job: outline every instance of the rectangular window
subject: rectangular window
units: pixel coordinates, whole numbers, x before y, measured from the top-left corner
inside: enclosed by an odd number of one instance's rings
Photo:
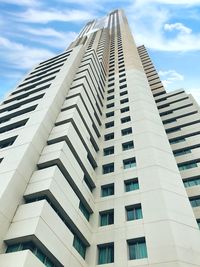
[[[136,162],[135,158],[131,158],[129,159],[123,160],[123,165],[124,169],[127,169],[136,167]]]
[[[129,107],[125,107],[125,108],[120,109],[121,113],[124,113],[129,111],[130,110]]]
[[[128,102],[129,101],[128,98],[126,98],[121,100],[120,99],[120,104],[123,104]]]
[[[107,141],[114,139],[114,133],[112,133],[104,135],[104,140]]]
[[[105,128],[110,128],[114,126],[114,121],[110,121],[112,122],[109,122],[105,124]]]
[[[111,89],[106,92],[109,94],[111,93],[114,92],[114,89]]]
[[[185,138],[179,138],[175,139],[169,140],[170,144],[174,144],[179,143],[185,141]]]
[[[112,146],[107,148],[106,147],[103,151],[104,153],[104,157],[105,156],[109,155],[114,154],[114,146]]]
[[[114,83],[110,83],[109,85],[108,83],[108,87],[110,87],[114,86]]]
[[[114,210],[106,210],[108,211],[103,211],[99,213],[100,215],[100,226],[104,226],[114,224]]]
[[[16,136],[12,137],[11,137],[7,139],[5,139],[1,141],[0,142],[0,149],[5,148],[12,145],[16,139],[18,137]]]
[[[120,90],[126,88],[127,88],[127,84],[126,84],[119,86],[119,88]]]
[[[109,103],[111,104],[107,104],[106,107],[107,108],[109,108],[114,107],[114,103]]]
[[[138,259],[147,258],[147,251],[145,239],[144,237],[140,238],[139,238],[127,241],[128,242],[129,254],[129,260],[134,260]]]
[[[99,266],[100,264],[104,264],[113,263],[114,261],[114,243],[108,243],[106,244],[98,245],[98,262]]]
[[[133,141],[128,141],[130,142],[123,143],[122,146],[122,150],[125,151],[131,149],[135,148],[134,147]]]
[[[190,149],[180,149],[182,150],[174,151],[173,153],[175,157],[178,156],[184,155],[192,152],[191,151]]]
[[[129,192],[131,191],[138,190],[139,188],[139,186],[138,179],[136,178],[127,180],[124,181],[125,187],[125,192]]]
[[[114,195],[114,184],[109,184],[101,186],[101,195],[102,197],[106,197],[109,196]]]
[[[127,123],[127,122],[131,121],[131,120],[130,116],[126,116],[128,117],[121,118],[121,123],[124,124],[122,123]]]
[[[85,259],[86,249],[86,245],[77,237],[79,236],[74,235],[73,246],[83,258],[84,259]]]
[[[110,78],[109,77],[108,82],[115,80],[114,79],[114,77]]]
[[[107,101],[114,99],[114,95],[107,97]]]
[[[121,69],[120,71],[119,69],[119,73],[121,73],[125,71],[125,69]]]
[[[192,207],[196,207],[200,206],[200,196],[196,196],[198,197],[189,198],[190,202]]]
[[[199,228],[200,230],[200,219],[198,219],[196,220]]]
[[[197,163],[195,162],[191,163],[178,164],[178,167],[179,171],[185,170],[193,168],[198,167]]]
[[[103,172],[103,174],[106,174],[114,172],[114,163],[108,163],[110,164],[106,164],[102,166]]]
[[[121,78],[125,76],[127,75],[124,73],[122,74],[121,75],[120,73],[119,78]]]
[[[120,83],[126,82],[126,78],[119,80],[119,84]]]
[[[89,211],[87,209],[81,201],[80,200],[79,208],[87,220],[89,221],[90,215]]]
[[[135,205],[127,206],[125,207],[126,211],[127,221],[142,219],[143,217],[142,213],[141,204],[137,204]]]
[[[183,180],[184,185],[186,188],[189,187],[200,185],[200,176],[196,177],[195,177],[191,179]]]
[[[132,133],[132,128],[130,128],[132,127],[121,130],[122,137],[123,136],[128,135]]]
[[[124,96],[124,95],[128,94],[128,91],[124,91],[120,93],[120,96]]]
[[[114,111],[106,113],[106,118],[108,118],[114,116]]]

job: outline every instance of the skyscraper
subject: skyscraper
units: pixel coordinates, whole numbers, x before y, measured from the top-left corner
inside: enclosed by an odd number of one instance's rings
[[[64,52],[35,66],[17,87],[3,102],[0,108],[0,159],[0,177],[1,181],[0,194],[0,242],[1,246],[0,267],[63,267],[92,267],[100,265],[111,266],[187,267],[200,266],[200,235],[198,225],[200,217],[200,140],[200,110],[194,99],[182,90],[167,93],[162,84],[144,46],[136,47],[125,16],[122,10],[114,10],[107,17],[87,23],[77,38]]]

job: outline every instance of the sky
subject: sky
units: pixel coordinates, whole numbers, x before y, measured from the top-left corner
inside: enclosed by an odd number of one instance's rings
[[[17,84],[21,81],[26,73],[36,64],[57,54],[62,52],[75,38],[85,24],[89,20],[103,16],[114,9],[119,8],[123,8],[128,18],[129,23],[137,45],[145,45],[168,92],[175,89],[184,88],[188,93],[192,93],[196,99],[200,104],[200,0],[0,0],[0,99],[14,89]]]

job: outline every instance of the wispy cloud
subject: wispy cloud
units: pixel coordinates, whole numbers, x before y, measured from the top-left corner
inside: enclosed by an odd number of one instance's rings
[[[31,6],[31,7],[35,6],[39,6],[41,3],[40,1],[36,0],[1,0],[1,3],[9,4],[13,5],[24,6]]]
[[[70,10],[71,9],[63,10],[52,9],[48,10],[40,9],[35,9],[29,8],[31,9],[28,9],[24,12],[13,13],[13,16],[18,20],[23,22],[32,23],[36,23],[45,24],[53,21],[68,22],[84,21],[89,19],[93,17],[93,15],[89,12],[82,10],[78,10],[74,9]]]
[[[174,70],[168,70],[166,71],[159,71],[159,73],[158,73],[161,78],[163,85],[167,87],[169,85],[173,83],[178,81],[182,81],[184,80],[184,76],[176,71]]]
[[[181,32],[181,33],[188,34],[192,33],[192,29],[191,29],[188,27],[187,27],[181,23],[177,23],[169,24],[166,23],[164,26],[164,29],[168,31],[170,31],[177,30]]]

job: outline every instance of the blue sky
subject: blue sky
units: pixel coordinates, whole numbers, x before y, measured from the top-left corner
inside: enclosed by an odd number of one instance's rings
[[[137,45],[144,44],[147,48],[160,75],[168,91],[175,89],[184,88],[188,92],[192,93],[200,104],[200,0],[104,0],[0,0],[0,98],[15,87],[16,84],[23,78],[24,74],[36,64],[43,60],[62,52],[75,37],[87,21],[104,15],[113,9],[122,7],[125,11]]]

